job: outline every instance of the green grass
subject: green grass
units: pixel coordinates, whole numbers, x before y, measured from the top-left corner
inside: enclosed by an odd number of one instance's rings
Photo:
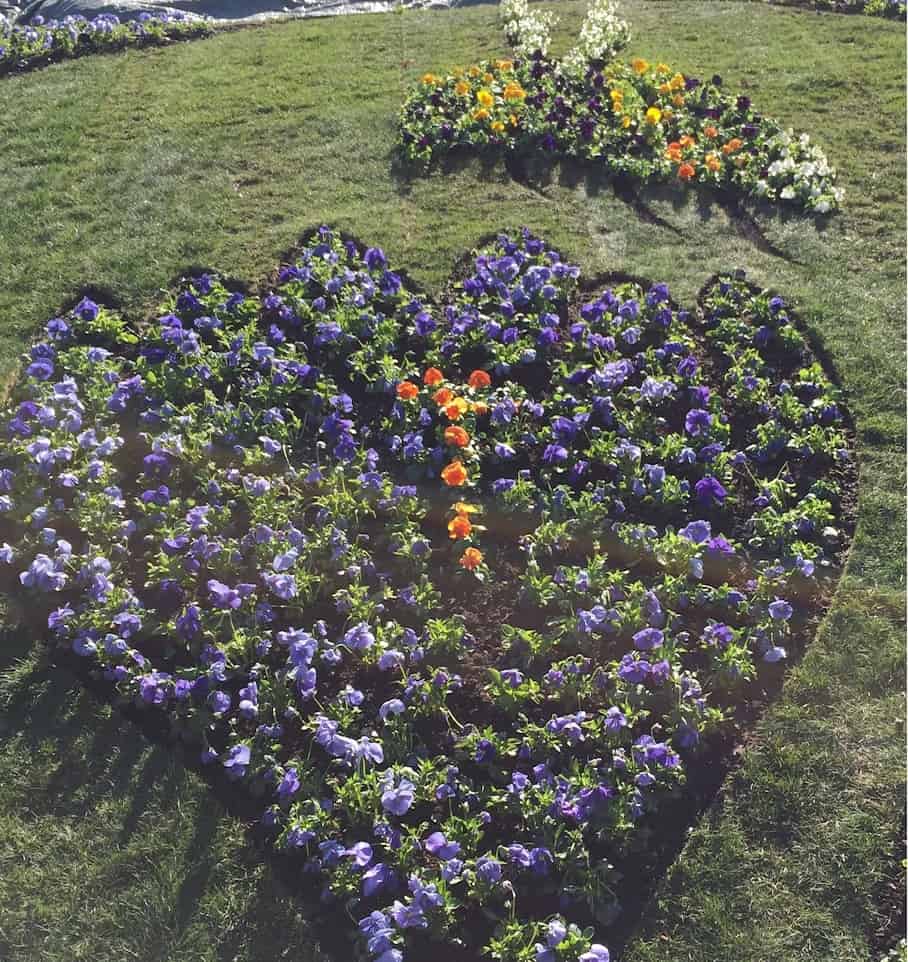
[[[173,277],[190,265],[214,266],[251,280],[262,279],[308,226],[327,221],[381,246],[425,287],[439,288],[458,255],[488,231],[525,223],[558,244],[588,272],[626,270],[669,281],[677,298],[690,301],[708,274],[731,265],[792,296],[837,370],[855,420],[861,471],[858,529],[848,567],[819,636],[750,740],[741,765],[691,837],[625,953],[626,962],[864,962],[873,958],[867,937],[884,922],[877,896],[894,873],[904,794],[904,519],[905,87],[904,28],[899,24],[743,3],[626,2],[635,37],[629,52],[700,74],[722,73],[728,86],[824,145],[847,191],[844,212],[821,231],[800,219],[758,214],[764,232],[788,257],[760,253],[710,200],[652,188],[643,197],[676,231],[644,222],[605,185],[579,183],[557,169],[541,193],[512,182],[500,165],[472,161],[422,179],[399,178],[392,165],[395,114],[409,86],[419,74],[502,52],[495,8],[294,22],[223,34],[203,43],[79,60],[0,82],[0,368],[8,375],[37,326],[87,283],[110,289],[131,312],[143,314]],[[7,669],[0,694],[0,957],[4,962],[304,960],[317,957],[304,905],[281,886],[271,865],[251,848],[241,823],[223,812],[196,777],[92,698],[12,628],[0,643],[0,666]],[[584,4],[562,0],[561,48],[579,23]]]

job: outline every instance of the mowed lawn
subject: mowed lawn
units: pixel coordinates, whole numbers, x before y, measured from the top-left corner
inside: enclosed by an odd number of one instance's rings
[[[792,297],[840,379],[855,423],[861,475],[858,534],[831,611],[803,661],[792,672],[713,808],[696,828],[621,956],[631,962],[867,962],[892,910],[883,895],[898,874],[904,802],[905,26],[862,17],[825,15],[748,3],[635,0],[622,5],[635,35],[627,54],[665,61],[687,74],[723,77],[727,86],[824,146],[847,192],[843,213],[824,224],[758,211],[755,218],[780,254],[761,252],[711,198],[652,188],[641,198],[662,221],[645,221],[607,186],[558,169],[541,189],[518,185],[499,164],[470,160],[426,177],[404,176],[394,162],[395,118],[401,101],[418,75],[504,52],[495,7],[297,22],[234,31],[199,43],[81,60],[0,81],[0,364],[7,380],[35,329],[89,284],[140,317],[181,270],[202,265],[253,281],[265,277],[306,228],[326,221],[377,245],[427,289],[439,289],[458,256],[491,230],[525,224],[561,247],[587,274],[618,269],[668,281],[677,300],[691,302],[708,274],[732,266]],[[11,605],[0,649],[0,959],[10,962],[222,962],[320,959],[307,909],[198,778],[47,660],[41,645],[17,631]],[[558,50],[576,33],[586,5],[563,0]]]

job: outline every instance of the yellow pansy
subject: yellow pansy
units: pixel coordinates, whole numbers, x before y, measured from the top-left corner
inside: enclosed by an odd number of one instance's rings
[[[489,118],[489,111],[483,108],[478,108],[472,112],[472,118],[477,121],[483,121]]]
[[[496,67],[502,72],[510,72],[513,68],[513,61],[506,59],[496,61]]]
[[[685,77],[679,72],[675,73],[670,82],[673,89],[679,89],[685,86]]]
[[[497,120],[492,122],[490,126],[492,130],[496,133],[502,133],[505,129],[505,125],[501,120]]]
[[[523,101],[527,95],[519,83],[510,82],[504,89],[503,94],[505,100],[509,102],[514,102]]]
[[[436,84],[438,79],[433,73],[427,73],[422,76],[421,80],[423,84],[427,86]]]
[[[622,126],[626,129],[630,127],[632,122],[631,117],[625,114],[622,119]]]
[[[479,76],[481,72],[480,68],[475,65],[471,65],[468,70],[469,76],[474,78]]]
[[[662,118],[663,114],[657,107],[653,106],[646,111],[645,118],[648,124],[653,125],[653,126],[659,123]]]
[[[465,81],[459,81],[455,86],[455,93],[459,96],[464,96],[469,93],[471,88],[469,83]]]
[[[484,108],[488,108],[494,105],[494,96],[490,91],[482,87],[476,94],[476,98],[479,104]]]
[[[663,94],[667,94],[671,92],[672,88],[669,82],[662,82],[658,87],[659,92]]]
[[[670,73],[671,69],[669,65],[663,63],[659,63],[655,68],[657,72],[662,73]]]
[[[648,70],[649,66],[648,62],[645,59],[637,58],[632,61],[632,68],[638,75],[642,75]]]
[[[683,106],[684,102],[684,98],[681,94],[677,94],[672,98],[672,102],[674,106],[679,107]]]

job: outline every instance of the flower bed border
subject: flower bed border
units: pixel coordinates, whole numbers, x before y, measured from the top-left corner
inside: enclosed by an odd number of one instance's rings
[[[26,74],[59,63],[103,55],[116,54],[132,49],[163,48],[176,44],[208,39],[227,28],[216,27],[212,22],[205,20],[179,22],[182,28],[178,34],[159,36],[155,34],[149,35],[126,34],[115,42],[96,49],[91,41],[81,41],[73,51],[59,48],[18,60],[0,59],[0,79],[10,76]]]

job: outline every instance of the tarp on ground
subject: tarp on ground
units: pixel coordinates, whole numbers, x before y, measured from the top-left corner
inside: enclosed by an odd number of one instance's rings
[[[124,20],[133,19],[143,12],[186,12],[209,17],[216,20],[239,20],[262,19],[287,15],[306,16],[386,12],[398,6],[430,8],[443,8],[464,5],[463,0],[168,0],[164,3],[159,0],[38,0],[18,6],[6,6],[4,0],[0,0],[0,14],[16,16],[24,13],[27,18],[38,13],[46,19],[62,20],[65,16],[82,15],[89,19],[100,14],[113,14]]]

